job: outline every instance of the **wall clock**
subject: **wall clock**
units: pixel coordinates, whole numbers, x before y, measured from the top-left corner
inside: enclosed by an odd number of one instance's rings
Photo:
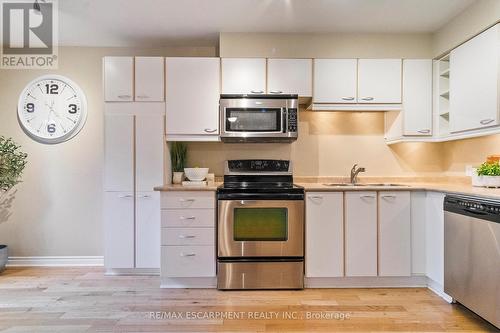
[[[50,144],[57,144],[68,140],[75,136],[83,127],[85,123],[87,115],[87,102],[84,94],[77,84],[63,76],[55,75],[46,75],[37,78],[28,84],[21,94],[18,103],[18,119],[21,126],[25,133],[33,139],[41,143]]]

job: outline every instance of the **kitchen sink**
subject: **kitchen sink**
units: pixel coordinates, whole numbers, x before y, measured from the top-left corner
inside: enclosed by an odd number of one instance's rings
[[[325,183],[322,185],[327,186],[336,187],[340,187],[347,186],[345,187],[352,186],[356,186],[354,187],[363,186],[382,187],[407,187],[407,185],[388,183],[354,183],[356,184],[348,183]]]

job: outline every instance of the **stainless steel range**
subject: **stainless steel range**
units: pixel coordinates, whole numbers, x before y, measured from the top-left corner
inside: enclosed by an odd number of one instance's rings
[[[304,189],[293,184],[291,162],[282,160],[227,160],[223,184],[217,191],[218,207],[218,254],[217,265],[218,289],[302,289],[304,282]]]

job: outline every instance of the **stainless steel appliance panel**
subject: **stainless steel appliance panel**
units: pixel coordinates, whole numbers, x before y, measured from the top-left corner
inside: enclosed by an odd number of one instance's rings
[[[454,299],[478,314],[493,324],[500,328],[500,223],[483,219],[486,213],[478,207],[483,207],[480,202],[469,204],[460,203],[458,207],[447,208],[445,199],[444,254],[445,258],[444,263],[444,291]],[[498,210],[495,214],[500,214]]]
[[[218,257],[228,258],[233,257],[304,257],[304,201],[300,200],[218,200]],[[238,209],[253,209],[256,208],[281,208],[286,209],[287,213],[286,239],[278,240],[271,239],[259,240],[239,240],[235,231],[235,211]],[[264,238],[267,236],[263,234]]]
[[[261,289],[303,289],[304,285],[304,265],[303,261],[275,261],[253,262],[248,261],[226,262],[218,261],[218,283],[217,288],[223,290]]]

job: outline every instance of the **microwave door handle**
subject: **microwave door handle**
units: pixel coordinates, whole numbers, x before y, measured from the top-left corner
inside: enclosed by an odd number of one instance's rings
[[[288,114],[287,109],[288,108],[284,107],[282,109],[282,119],[281,129],[281,133],[285,133],[287,128],[288,128]]]

